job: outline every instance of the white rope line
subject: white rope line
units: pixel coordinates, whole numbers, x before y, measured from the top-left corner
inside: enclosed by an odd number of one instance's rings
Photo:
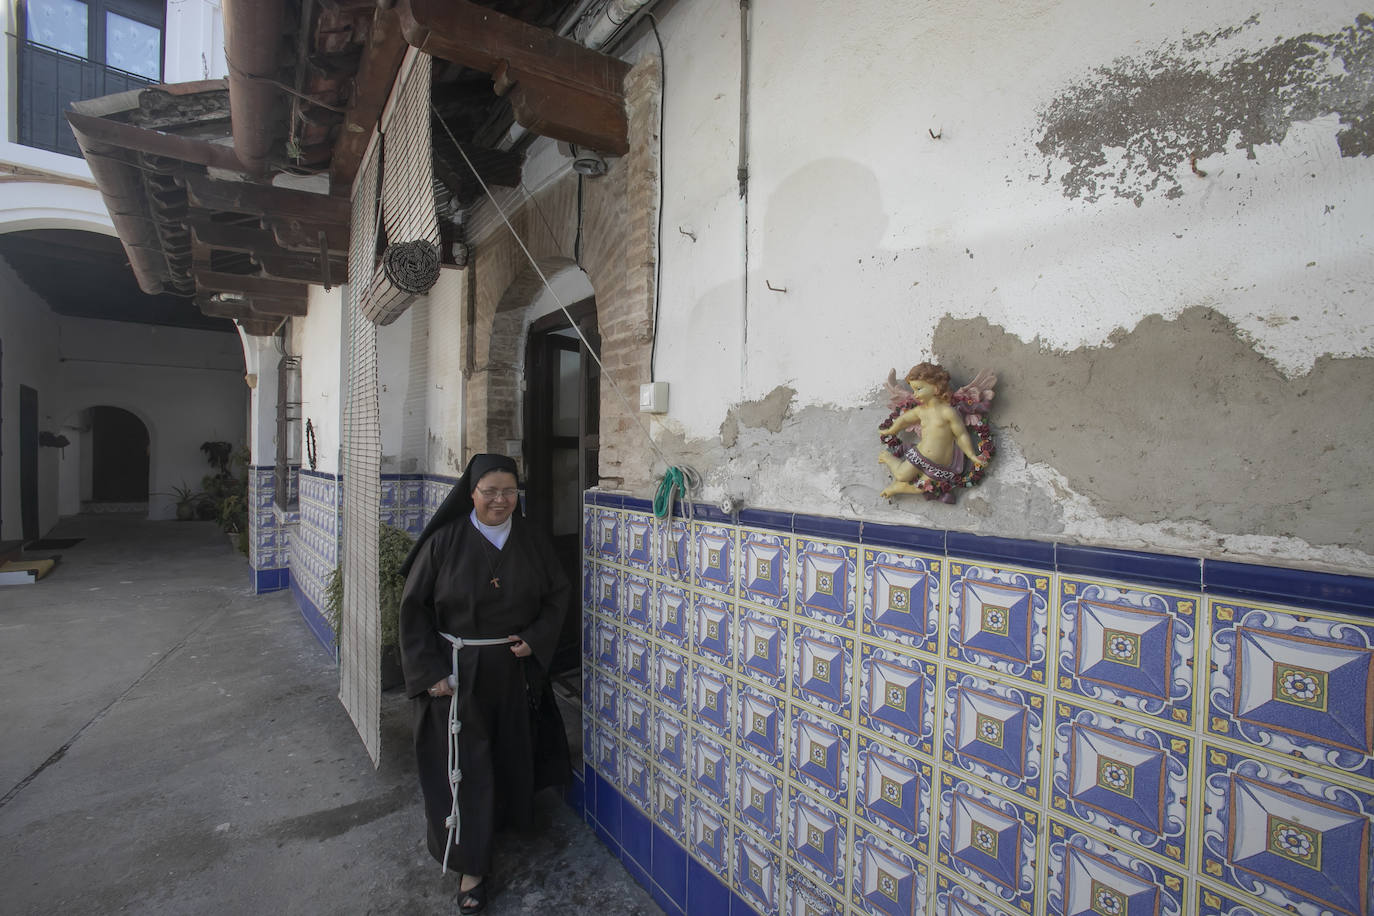
[[[562,300],[552,287],[549,280],[516,230],[506,212],[489,188],[431,101],[430,106],[434,115],[478,182],[487,198],[495,208],[516,242],[539,277],[544,287],[568,320],[573,329],[594,360],[631,417],[646,439],[651,449],[667,468],[674,464],[664,455],[645,426],[637,411],[631,404],[614,377],[606,368],[598,352],[590,343]]]
[[[462,779],[462,773],[459,764],[458,735],[462,724],[458,717],[458,661],[459,649],[465,646],[509,645],[509,640],[505,638],[464,639],[440,632],[441,636],[451,644],[451,687],[454,693],[451,698],[449,714],[448,774],[452,797],[451,814],[446,818],[447,836],[444,856],[441,866],[441,874],[446,874],[448,858],[453,847],[458,842],[461,832],[461,821],[459,799],[459,785]]]

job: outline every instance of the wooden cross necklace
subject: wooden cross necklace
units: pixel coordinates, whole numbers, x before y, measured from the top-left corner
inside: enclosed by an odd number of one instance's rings
[[[501,589],[500,579],[497,575],[497,569],[505,555],[498,549],[496,562],[492,563],[491,552],[492,546],[485,536],[479,533],[479,537],[482,543],[482,549],[491,577],[489,581],[492,586],[497,589]]]

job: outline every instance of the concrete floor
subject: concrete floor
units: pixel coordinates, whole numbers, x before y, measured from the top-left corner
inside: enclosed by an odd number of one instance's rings
[[[117,516],[82,516],[64,520],[48,537],[85,537],[85,542],[63,551],[59,568],[37,584],[0,587],[0,889],[0,909],[7,913],[455,913],[456,876],[443,877],[423,847],[423,822],[409,745],[407,701],[396,692],[384,694],[382,764],[375,770],[337,698],[337,668],[302,622],[288,592],[252,596],[247,565],[211,523],[148,522]],[[576,814],[552,793],[545,793],[537,832],[502,838],[489,913],[657,914],[661,912]]]

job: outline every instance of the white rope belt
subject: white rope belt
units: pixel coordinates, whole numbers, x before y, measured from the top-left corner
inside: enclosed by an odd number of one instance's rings
[[[465,646],[479,646],[510,645],[509,638],[493,638],[467,639],[440,632],[441,636],[451,644],[451,665],[453,673],[453,696],[450,703],[448,753],[448,774],[453,800],[450,814],[445,821],[448,833],[441,873],[446,873],[448,857],[452,848],[458,841],[461,827],[459,799],[459,784],[462,778],[458,757],[458,735],[461,729],[461,722],[458,717],[458,651]]]

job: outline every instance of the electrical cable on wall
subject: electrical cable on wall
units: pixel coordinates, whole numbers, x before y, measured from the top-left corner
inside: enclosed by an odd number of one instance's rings
[[[659,327],[659,307],[661,300],[662,272],[662,235],[665,185],[664,168],[665,141],[664,136],[666,96],[666,55],[659,31],[656,17],[651,13],[646,13],[660,52],[659,128],[658,132],[659,166],[657,228],[655,238],[655,275],[653,321],[651,336],[650,382],[656,381],[656,350]]]
[[[480,185],[484,194],[493,206],[539,278],[541,283],[570,324],[572,329],[593,359],[645,439],[651,449],[678,481],[677,489],[685,494],[687,503],[691,505],[691,491],[701,478],[688,467],[674,465],[664,454],[645,427],[642,420],[612,373],[607,370],[598,351],[594,348],[534,257],[512,222],[505,209],[496,198],[447,124],[440,117],[438,111],[431,100],[430,105],[432,113]],[[687,484],[684,492],[682,484]]]

